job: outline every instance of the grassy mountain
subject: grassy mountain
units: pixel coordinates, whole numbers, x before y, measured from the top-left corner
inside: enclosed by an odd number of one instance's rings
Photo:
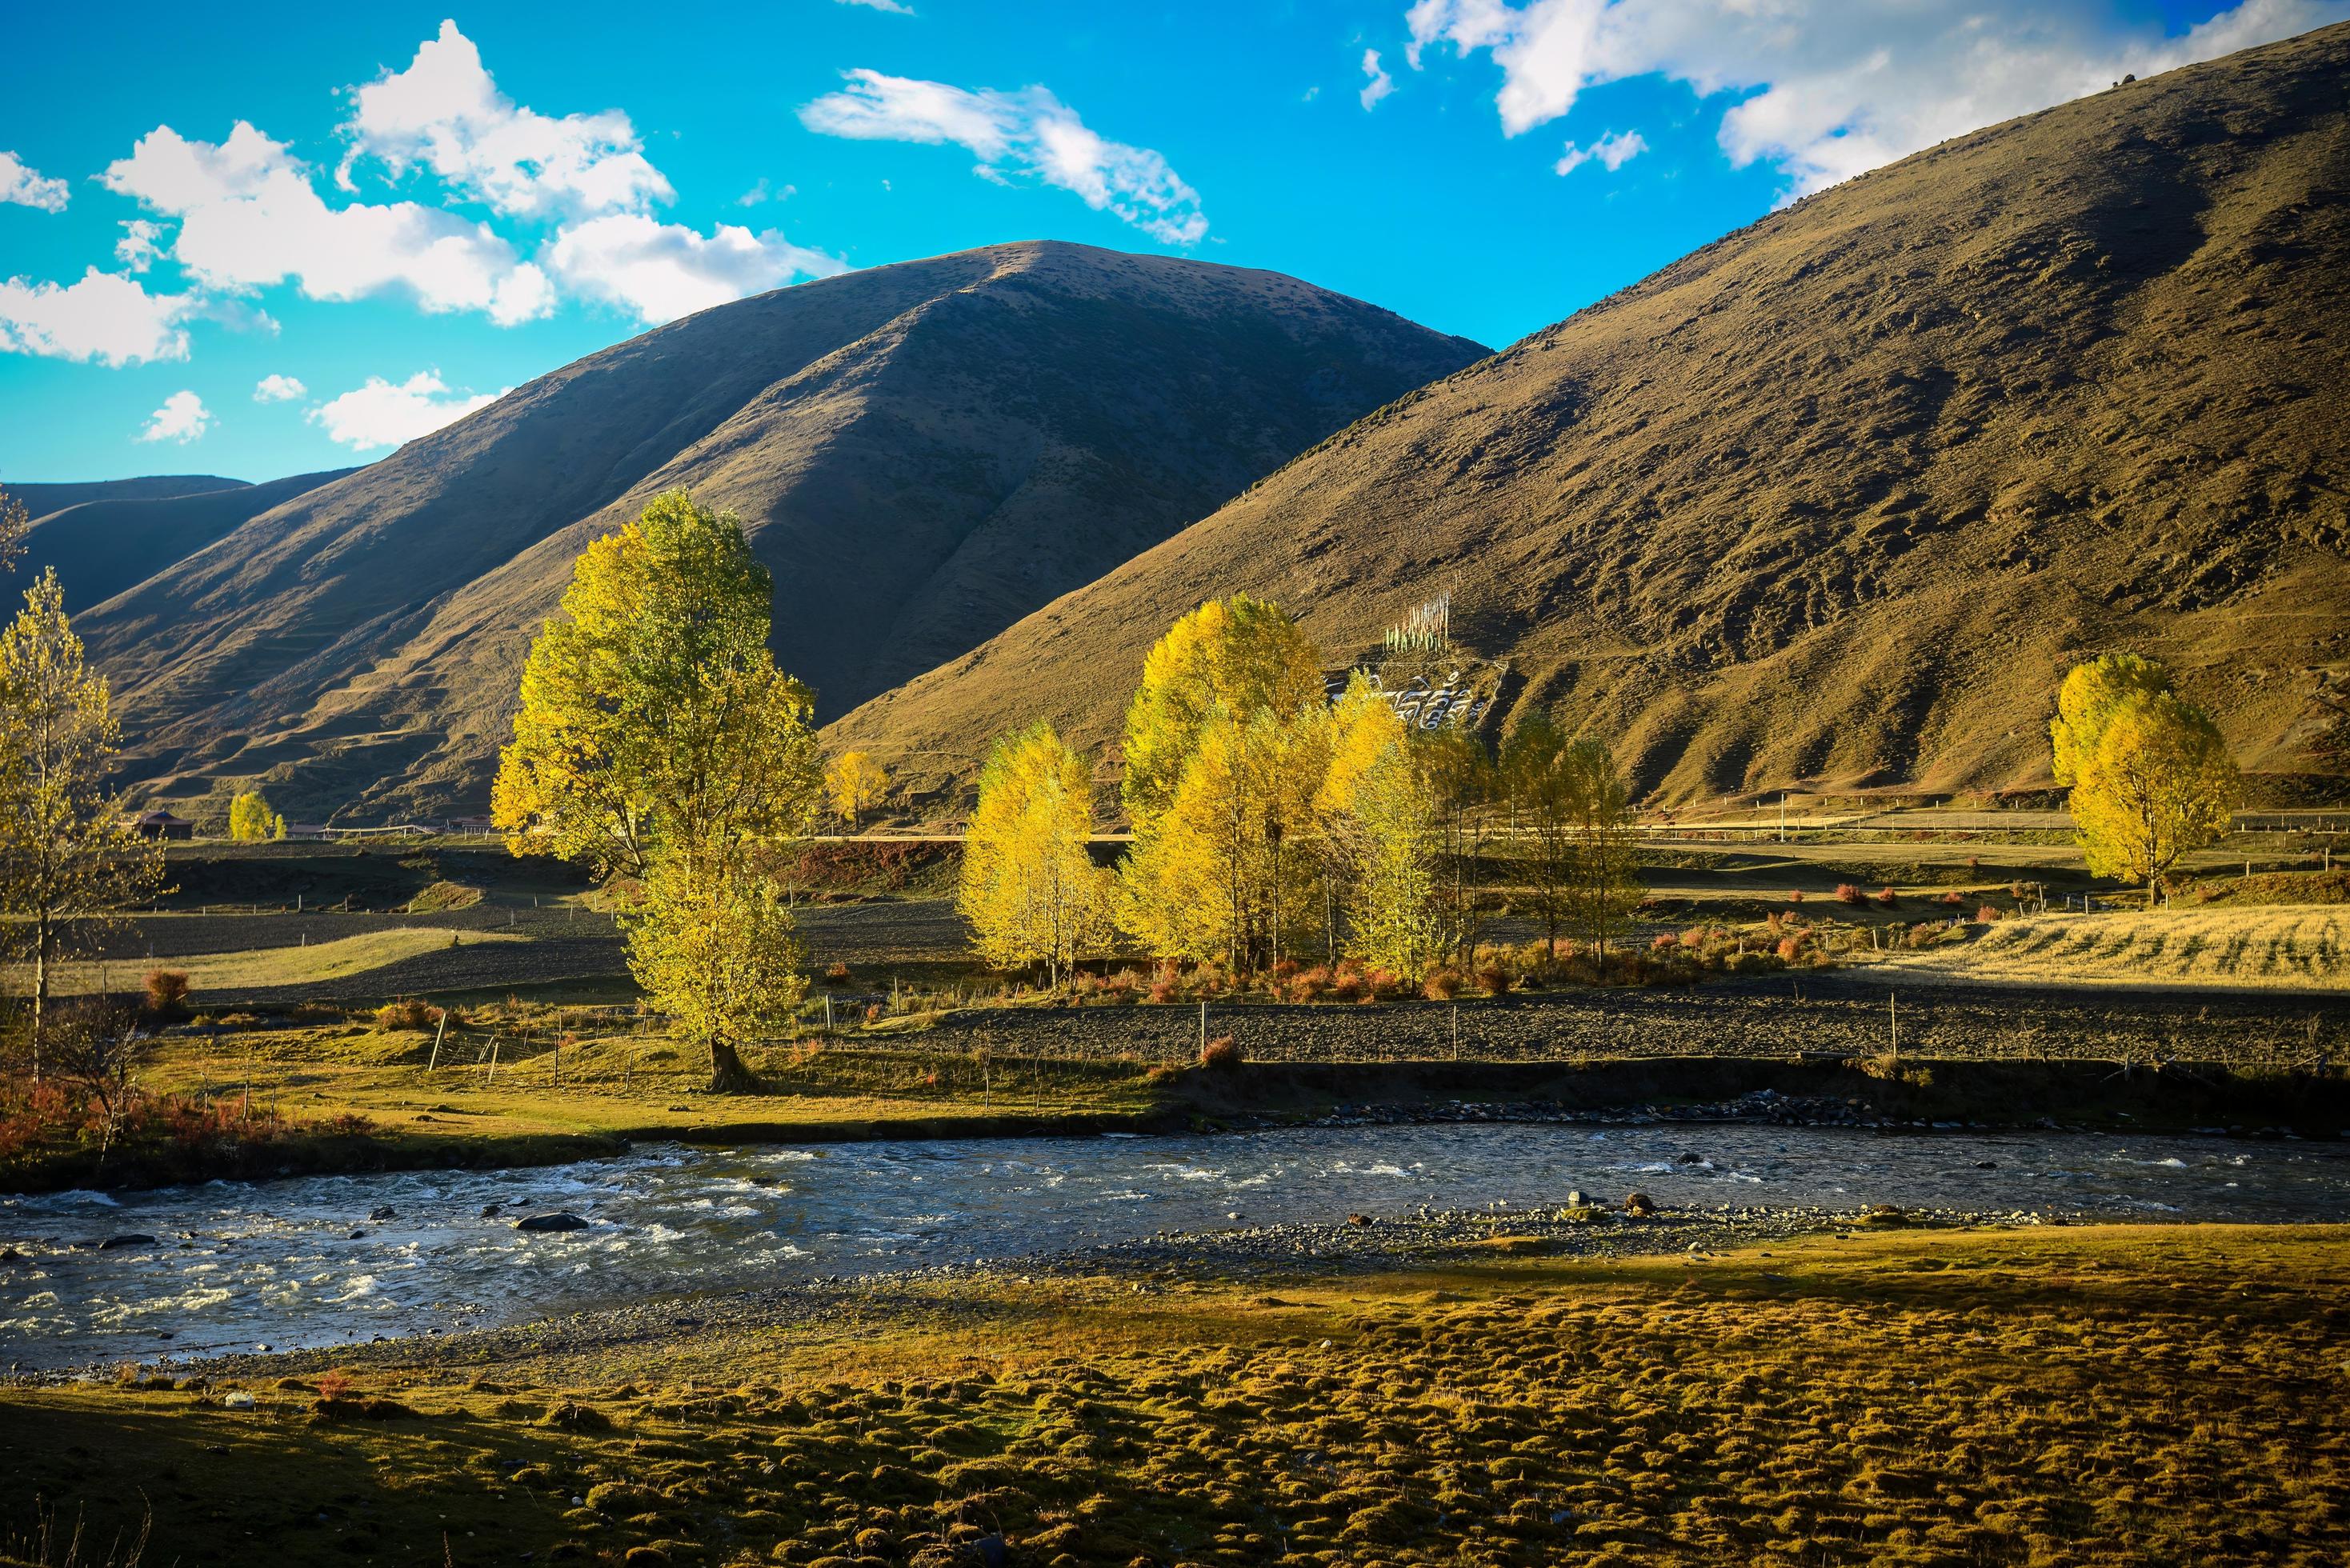
[[[142,494],[138,487],[157,482],[139,480],[121,482],[128,493],[102,493],[57,508],[38,518],[31,531],[25,561],[0,583],[10,597],[43,567],[56,566],[72,613],[107,599],[220,539],[255,515],[355,471],[342,468],[255,484],[227,481],[220,487],[162,494]],[[111,486],[33,486],[25,491],[106,491]]]
[[[24,483],[0,480],[0,490],[22,501],[35,521],[75,505],[99,500],[154,499],[237,490],[247,486],[246,481],[209,475],[154,475],[109,481]]]
[[[2329,686],[2350,686],[2350,26],[2339,26],[2107,92],[1959,139],[1773,213],[1560,324],[1365,418],[1193,527],[836,725],[836,739],[874,745],[945,810],[992,733],[1038,714],[1106,746],[1149,642],[1201,598],[1243,588],[1284,601],[1335,655],[1362,652],[1412,604],[1452,586],[1454,634],[1467,650],[1513,660],[1505,704],[1553,703],[1616,744],[1643,787],[1676,801],[1793,784],[1994,788],[2046,778],[2044,724],[2060,672],[2080,656],[2123,646],[2160,657],[2214,709],[2248,768],[2303,771]]]
[[[1176,531],[1353,418],[1485,352],[1381,310],[1274,274],[1052,244],[1018,244],[868,270],[740,301],[678,321],[552,373],[368,468],[290,500],[86,613],[80,623],[137,731],[131,760],[154,794],[182,798],[262,775],[289,810],[364,821],[457,805],[481,809],[530,636],[555,607],[578,549],[675,485],[742,514],[777,584],[775,651],[833,715],[952,656]]]

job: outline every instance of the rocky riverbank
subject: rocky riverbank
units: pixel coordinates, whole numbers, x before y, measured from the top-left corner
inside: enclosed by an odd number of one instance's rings
[[[277,1354],[242,1355],[155,1365],[167,1375],[245,1381],[309,1375],[330,1366],[475,1371],[529,1357],[601,1355],[673,1343],[757,1335],[783,1324],[807,1334],[942,1328],[987,1317],[1003,1293],[1065,1287],[1145,1295],[1243,1284],[1267,1287],[1533,1256],[1594,1261],[1680,1255],[1701,1257],[1808,1237],[1904,1229],[2038,1226],[2078,1218],[2052,1211],[1746,1206],[1669,1209],[1632,1189],[1617,1195],[1572,1193],[1565,1205],[1422,1211],[1401,1217],[1351,1216],[1340,1221],[1253,1224],[1238,1210],[1226,1228],[1160,1231],[1147,1237],[1011,1259],[982,1258],[880,1274],[837,1276],[689,1297],[658,1298],[511,1324]],[[18,1365],[10,1374],[22,1381],[61,1382],[112,1373],[111,1366],[36,1368]]]

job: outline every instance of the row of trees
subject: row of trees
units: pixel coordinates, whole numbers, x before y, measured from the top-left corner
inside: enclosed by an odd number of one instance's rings
[[[1533,847],[1527,873],[1554,950],[1562,930],[1580,933],[1604,955],[1639,898],[1626,784],[1604,745],[1566,736],[1545,714],[1529,717],[1496,760],[1471,732],[1415,730],[1358,675],[1336,704],[1326,701],[1321,653],[1278,607],[1243,596],[1207,603],[1178,621],[1150,651],[1127,715],[1121,803],[1134,829],[1133,846],[1114,871],[1095,866],[1088,846],[1096,820],[1091,763],[1045,723],[1002,740],[985,764],[968,835],[960,905],[992,965],[1043,965],[1056,978],[1082,954],[1101,950],[1117,935],[1152,955],[1219,961],[1239,973],[1301,956],[1347,957],[1414,981],[1448,961],[1466,963],[1478,938],[1480,856],[1503,821],[1515,821]]]

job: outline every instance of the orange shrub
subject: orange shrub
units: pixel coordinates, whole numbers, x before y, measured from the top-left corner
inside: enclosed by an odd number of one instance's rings
[[[147,972],[144,981],[147,1011],[157,1016],[176,1016],[184,1011],[184,1004],[191,992],[190,977],[186,972],[158,969]]]

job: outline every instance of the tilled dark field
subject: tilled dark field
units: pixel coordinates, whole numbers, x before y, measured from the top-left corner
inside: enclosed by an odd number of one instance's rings
[[[1493,1061],[1711,1055],[1792,1059],[1810,1054],[1882,1057],[1893,1052],[1897,1019],[1900,1054],[1936,1058],[2224,1064],[2241,1067],[2313,1065],[2342,1053],[2350,1026],[2350,1002],[2322,1001],[1970,991],[1947,986],[1889,1000],[1882,989],[1808,975],[1798,981],[1720,982],[1688,991],[1575,991],[1440,1004],[1209,1005],[1207,1035],[1232,1037],[1251,1062],[1301,1062],[1470,1059]],[[1197,1055],[1202,1027],[1197,1004],[1082,1008],[971,1010],[944,1016],[933,1030],[942,1043],[1065,1059],[1125,1055],[1176,1063]]]

